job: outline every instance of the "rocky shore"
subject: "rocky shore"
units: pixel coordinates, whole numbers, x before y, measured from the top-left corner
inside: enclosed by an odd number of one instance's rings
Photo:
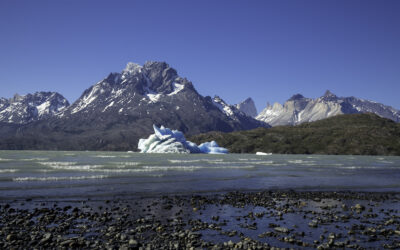
[[[400,248],[400,193],[310,192],[298,192],[290,191],[236,192],[202,195],[118,198],[108,199],[64,200],[51,201],[44,199],[32,199],[0,202],[0,249],[70,249],[74,248],[115,249],[259,249],[295,248],[314,249],[350,248],[354,249],[377,248],[386,248],[391,249]]]

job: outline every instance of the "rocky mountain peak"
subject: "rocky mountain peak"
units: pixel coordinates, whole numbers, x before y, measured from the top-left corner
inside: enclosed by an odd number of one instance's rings
[[[159,102],[163,99],[170,99],[178,93],[182,93],[188,90],[195,91],[191,83],[185,78],[179,77],[177,71],[164,62],[159,62],[149,61],[142,66],[136,63],[129,62],[121,73],[110,73],[107,77],[84,91],[80,98],[72,105],[70,109],[66,111],[64,115],[74,114],[82,111],[89,112],[100,107],[101,110],[107,110],[117,102],[122,103],[130,103],[132,106],[134,102],[139,105],[138,101],[153,103]],[[121,106],[121,110],[125,110]]]
[[[214,95],[213,100],[214,102],[218,102],[218,103],[222,102],[225,103],[222,99],[222,98],[217,95]]]
[[[289,100],[289,101],[292,100],[298,100],[306,98],[301,94],[296,94],[292,96]]]
[[[171,84],[177,77],[178,79],[178,74],[176,70],[168,65],[166,62],[162,62],[148,61],[142,66],[136,63],[132,62],[128,62],[126,66],[121,73],[112,73],[107,77],[107,81],[116,82],[120,80],[123,82],[134,82],[141,81],[145,80],[146,84],[151,90],[156,91],[162,84],[166,85]]]
[[[337,98],[337,96],[329,90],[326,90],[323,96],[321,97],[327,99]]]
[[[321,100],[329,102],[335,102],[339,100],[338,96],[337,96],[330,91],[328,89],[324,94],[324,95],[320,97]]]
[[[11,102],[18,102],[24,99],[24,96],[23,95],[19,95],[17,92],[13,97],[8,100]]]
[[[143,67],[140,65],[136,63],[132,62],[128,62],[125,68],[122,72],[123,76],[125,74],[133,75],[134,74],[141,73]]]
[[[55,92],[37,92],[33,94],[21,95],[15,94],[14,97],[8,100],[3,98],[0,104],[0,121],[2,122],[24,124],[41,119],[41,118],[54,115],[60,112],[69,106],[69,102],[61,95]]]
[[[331,90],[326,90],[323,96],[326,97],[330,97],[337,96],[330,91]]]
[[[178,76],[178,74],[176,70],[168,65],[167,63],[163,62],[159,62],[149,61],[151,62],[146,62],[143,67],[144,68],[144,72],[146,76],[149,81],[150,86],[148,87],[152,90],[156,92],[161,92],[166,93],[164,92],[172,91],[172,87],[171,85]]]
[[[256,117],[257,115],[257,110],[254,102],[252,98],[247,98],[247,99],[240,103],[235,105],[237,109],[241,111],[247,115],[251,117]]]

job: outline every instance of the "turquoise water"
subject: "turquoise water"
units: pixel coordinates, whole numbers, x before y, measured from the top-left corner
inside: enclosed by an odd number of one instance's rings
[[[305,190],[337,190],[372,191],[400,191],[400,157],[366,156],[285,155],[272,155],[264,156],[245,154],[213,155],[204,155],[148,154],[117,152],[71,152],[37,151],[0,151],[0,199],[53,198],[57,199],[109,197],[122,196],[146,196],[168,194],[202,193],[238,190],[284,189]]]

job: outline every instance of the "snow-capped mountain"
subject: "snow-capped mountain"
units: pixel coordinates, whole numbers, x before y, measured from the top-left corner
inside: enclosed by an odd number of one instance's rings
[[[177,71],[164,62],[146,62],[143,66],[133,63],[128,63],[125,69],[120,73],[112,73],[102,80],[85,90],[79,99],[56,115],[47,119],[43,119],[25,126],[18,128],[18,135],[24,138],[16,144],[16,136],[9,140],[19,149],[43,146],[42,149],[104,150],[133,150],[137,148],[138,140],[151,134],[153,130],[153,124],[160,125],[179,130],[189,136],[203,132],[220,131],[226,132],[250,129],[262,126],[268,127],[269,125],[246,115],[232,106],[232,115],[216,106],[211,97],[204,97],[197,92],[190,81],[179,76]],[[0,143],[0,148],[4,147]]]
[[[69,106],[69,102],[61,95],[55,92],[37,92],[33,94],[29,94],[22,96],[17,94],[12,98],[8,99],[0,98],[0,122],[24,124],[46,118],[54,115],[62,111]]]
[[[101,113],[107,112],[107,110],[114,110],[118,107],[118,113],[126,114],[138,109],[142,106],[165,102],[171,102],[178,93],[182,91],[182,93],[190,89],[194,89],[191,83],[186,79],[179,77],[174,69],[169,67],[166,63],[148,62],[143,66],[133,63],[128,63],[125,69],[120,73],[111,73],[109,76],[87,89],[77,101],[73,103],[69,109],[65,111],[62,115],[68,115],[97,112],[101,110]]]
[[[246,114],[251,117],[256,117],[258,113],[254,102],[252,98],[247,98],[247,99],[240,103],[235,105],[236,108]]]
[[[71,119],[82,116],[96,118],[103,117],[106,121],[110,116],[128,116],[137,119],[148,119],[160,124],[164,124],[190,134],[212,130],[227,131],[249,129],[267,125],[245,115],[237,110],[231,114],[217,108],[213,104],[212,100],[197,93],[192,83],[188,80],[179,76],[177,71],[164,62],[146,62],[143,66],[133,63],[128,63],[125,69],[120,73],[112,73],[107,77],[86,90],[78,100],[60,114],[60,117],[67,117]]]
[[[388,106],[375,102],[357,98],[355,97],[339,97],[327,90],[324,95],[315,99],[307,98],[299,94],[294,95],[282,105],[278,103],[271,105],[268,104],[266,108],[255,118],[265,122],[273,126],[282,125],[294,125],[306,122],[310,122],[322,119],[341,114],[362,113],[374,113],[385,118],[391,119],[397,122],[400,122],[400,111]]]

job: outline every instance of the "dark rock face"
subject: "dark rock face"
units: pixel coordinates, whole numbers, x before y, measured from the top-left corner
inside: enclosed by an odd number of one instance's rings
[[[84,91],[80,98],[55,117],[51,117],[20,128],[17,134],[5,139],[18,149],[60,149],[83,150],[135,150],[139,139],[147,137],[152,131],[152,124],[163,125],[172,129],[177,129],[188,135],[211,131],[222,131],[226,132],[250,129],[262,126],[267,127],[268,125],[237,111],[232,116],[225,113],[217,107],[210,97],[204,97],[197,93],[191,82],[177,75],[177,71],[164,62],[147,62],[142,66],[130,62],[121,73],[112,73],[104,79]],[[9,148],[6,144],[0,142],[0,148]]]
[[[306,98],[302,95],[300,94],[296,94],[292,96],[289,100],[300,100]]]
[[[23,124],[29,123],[35,121],[53,116],[68,107],[69,105],[68,101],[61,95],[55,92],[36,92],[36,93],[23,96],[16,94],[13,98],[9,99],[1,98],[0,101],[0,122]]]
[[[253,98],[247,98],[247,99],[240,103],[235,105],[238,110],[241,111],[247,115],[251,117],[256,117],[258,113],[257,114],[257,110],[253,100],[251,99]]]
[[[328,90],[324,95],[316,99],[306,98],[299,94],[293,95],[283,106],[276,102],[273,106],[269,105],[255,118],[261,121],[267,122],[273,126],[284,125],[294,125],[302,123],[315,121],[342,114],[365,113],[373,113],[384,118],[387,118],[400,123],[400,111],[388,106],[375,102],[353,97],[339,97]]]

